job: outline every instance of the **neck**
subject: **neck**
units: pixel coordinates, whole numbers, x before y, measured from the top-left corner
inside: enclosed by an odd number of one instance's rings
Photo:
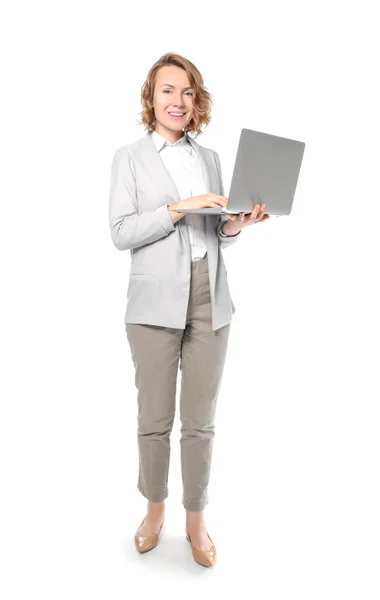
[[[168,141],[171,143],[174,143],[180,139],[185,135],[183,131],[181,130],[173,130],[163,126],[158,123],[157,122],[155,129],[155,131]]]

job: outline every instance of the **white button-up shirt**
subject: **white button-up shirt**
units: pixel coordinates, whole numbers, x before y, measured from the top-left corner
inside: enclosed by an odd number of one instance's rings
[[[168,141],[156,131],[152,131],[152,138],[159,153],[166,167],[176,186],[180,200],[207,193],[203,178],[202,168],[198,158],[185,134],[173,144]],[[190,213],[181,218],[185,220],[188,229],[191,249],[191,261],[198,260],[204,257],[207,251],[206,238],[206,219],[205,215],[195,214]]]

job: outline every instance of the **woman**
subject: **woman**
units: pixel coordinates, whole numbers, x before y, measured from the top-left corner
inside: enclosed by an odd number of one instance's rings
[[[112,240],[119,250],[131,250],[131,264],[125,325],[135,370],[135,382],[138,392],[138,434],[139,466],[138,489],[148,501],[147,513],[135,535],[135,546],[140,553],[156,548],[164,520],[170,453],[170,435],[175,414],[176,384],[179,364],[182,374],[180,403],[181,433],[181,464],[183,488],[183,504],[186,511],[186,534],[195,560],[204,566],[215,564],[216,548],[207,532],[203,512],[208,500],[207,489],[211,465],[215,410],[224,366],[231,320],[235,310],[230,294],[221,250],[236,242],[243,227],[266,219],[265,206],[256,205],[250,215],[205,215],[176,212],[182,208],[226,207],[219,158],[216,152],[198,144],[188,133],[201,133],[201,126],[210,123],[211,96],[204,87],[202,75],[191,62],[180,55],[170,53],[163,56],[152,66],[142,89],[142,123],[148,132],[143,138],[118,149],[112,162],[109,216]]]

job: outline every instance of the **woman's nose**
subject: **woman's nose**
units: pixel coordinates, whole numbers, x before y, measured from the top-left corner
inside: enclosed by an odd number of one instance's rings
[[[173,101],[173,106],[179,107],[179,108],[184,106],[184,102],[182,98],[178,97],[180,98],[174,98]]]

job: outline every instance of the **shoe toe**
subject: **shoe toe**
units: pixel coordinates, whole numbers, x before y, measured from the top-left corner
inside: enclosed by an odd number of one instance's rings
[[[193,552],[193,556],[196,562],[197,562],[203,566],[208,567],[212,566],[215,562],[216,554],[215,550],[211,550],[207,551],[198,550],[198,551],[194,549]]]
[[[135,544],[138,551],[142,553],[154,548],[157,544],[158,542],[157,535],[145,536],[141,536],[140,534],[136,534],[135,537]]]

